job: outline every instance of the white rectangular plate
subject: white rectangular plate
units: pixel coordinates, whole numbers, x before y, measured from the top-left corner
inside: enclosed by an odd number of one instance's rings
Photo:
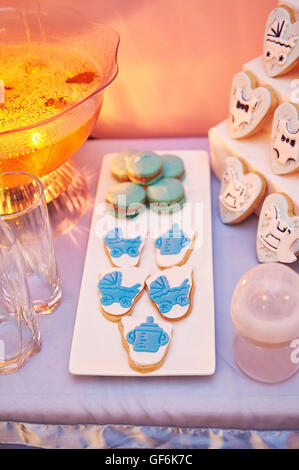
[[[189,316],[179,321],[171,322],[173,327],[173,335],[167,356],[161,368],[148,374],[141,374],[130,368],[127,353],[122,344],[117,322],[111,322],[104,317],[101,311],[97,286],[100,272],[112,266],[104,248],[101,230],[105,209],[105,196],[107,189],[117,183],[111,174],[111,162],[115,154],[108,154],[104,157],[100,174],[94,208],[75,324],[69,364],[70,373],[78,375],[123,376],[164,376],[209,375],[215,373],[215,339],[212,246],[209,155],[204,151],[172,151],[156,153],[169,153],[178,155],[184,160],[186,172],[183,182],[186,195],[186,203],[181,214],[185,217],[190,214],[197,233],[196,244],[187,262],[193,269],[194,288],[192,302],[192,310]],[[139,267],[152,274],[159,269],[155,260],[153,239],[149,234],[142,252]],[[149,298],[145,290],[140,298],[133,307],[131,315],[138,316],[146,314],[154,315],[155,319],[159,319],[159,315]],[[147,209],[145,213],[150,232],[155,224],[150,217],[162,217]],[[177,218],[180,213],[175,213]]]

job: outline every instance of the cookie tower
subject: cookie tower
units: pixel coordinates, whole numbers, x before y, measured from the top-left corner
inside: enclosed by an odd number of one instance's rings
[[[232,211],[224,210],[221,216],[224,222],[233,223],[243,220],[250,210],[260,213],[265,196],[283,193],[287,201],[293,203],[286,210],[285,218],[292,215],[292,210],[299,215],[299,0],[285,0],[279,2],[277,7],[269,15],[265,30],[263,55],[245,63],[241,71],[234,76],[232,83],[228,119],[209,130],[210,150],[213,170],[227,190],[225,197],[229,197]],[[276,199],[269,209],[277,208]],[[243,165],[239,170],[236,158]],[[228,167],[228,156],[231,160]],[[273,243],[280,243],[273,239]],[[242,177],[238,177],[241,171]],[[250,180],[248,185],[246,179]],[[273,256],[268,256],[273,260]]]

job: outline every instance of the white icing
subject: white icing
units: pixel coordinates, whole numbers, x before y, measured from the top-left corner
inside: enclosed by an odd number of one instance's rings
[[[121,322],[123,327],[123,335],[125,339],[126,339],[127,334],[142,323],[144,323],[149,315],[154,317],[154,321],[168,334],[169,338],[169,342],[166,344],[161,346],[157,352],[150,352],[134,351],[134,345],[125,340],[129,348],[129,356],[134,363],[138,365],[144,366],[148,366],[153,365],[161,361],[166,353],[168,347],[171,341],[172,333],[172,327],[169,323],[157,318],[150,312],[149,314],[142,317],[128,317],[128,316],[121,318]]]
[[[136,284],[141,284],[135,296],[133,297],[131,306],[126,308],[121,306],[119,302],[115,302],[110,305],[101,305],[104,311],[111,315],[120,316],[126,314],[132,307],[137,296],[141,293],[144,288],[147,275],[142,269],[134,267],[127,268],[112,268],[101,273],[100,278],[103,278],[106,274],[120,271],[122,274],[122,279],[121,286],[130,287],[134,286]],[[100,301],[102,297],[99,290]]]
[[[253,132],[265,117],[271,107],[272,101],[272,97],[270,91],[265,87],[258,87],[253,90],[250,78],[245,72],[238,72],[235,76],[232,83],[230,103],[230,132],[233,138],[239,138]]]
[[[181,249],[179,253],[175,254],[163,254],[160,249],[155,247],[155,243],[158,238],[163,236],[172,226],[171,224],[167,229],[160,230],[161,228],[154,231],[154,239],[153,239],[156,258],[157,264],[162,268],[166,268],[174,266],[179,264],[183,261],[186,256],[188,250],[192,249],[192,244],[194,240],[195,235],[195,231],[193,227],[178,224],[180,228],[183,232],[190,240],[188,244]]]
[[[170,286],[170,288],[174,288],[180,286],[182,282],[186,279],[188,279],[190,287],[189,292],[189,303],[185,306],[177,305],[179,304],[174,305],[168,313],[163,313],[163,316],[170,319],[174,319],[179,318],[185,315],[188,311],[190,307],[191,301],[191,293],[193,281],[192,278],[192,268],[187,265],[181,266],[176,266],[166,269],[159,271],[152,275],[146,280],[146,284],[148,289],[154,280],[155,281],[159,276],[166,276]]]
[[[287,9],[282,7],[278,7],[269,14],[264,37],[264,60],[267,73],[273,77],[285,71],[294,63],[295,63],[299,56],[299,23],[298,21],[292,24],[290,15]]]
[[[272,140],[271,161],[272,171],[276,174],[284,174],[295,171],[299,166],[299,121],[297,109],[292,103],[283,103],[276,109],[273,120],[272,133]]]
[[[279,193],[275,193],[268,196],[265,200],[260,214],[257,235],[257,253],[259,261],[264,262],[277,262],[289,263],[293,262],[297,259],[295,255],[299,248],[299,217],[296,216],[292,217],[289,216],[289,205],[285,196]]]
[[[225,161],[225,168],[222,177],[219,198],[221,219],[225,223],[230,223],[238,219],[249,210],[261,193],[263,186],[262,178],[257,173],[248,173],[245,175],[243,170],[243,166],[240,160],[235,157],[228,157]]]

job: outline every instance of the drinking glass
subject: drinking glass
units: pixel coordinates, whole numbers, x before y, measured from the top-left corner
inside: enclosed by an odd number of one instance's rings
[[[24,262],[18,248],[15,234],[11,227],[4,222],[0,220],[0,374],[17,371],[27,360],[39,351],[41,346],[39,329],[38,329],[24,270]]]
[[[36,176],[23,172],[8,172],[0,174],[0,217],[11,225],[15,230],[19,247],[24,259],[24,266],[35,312],[39,314],[45,314],[53,312],[61,302],[61,284],[58,271],[54,246],[49,218],[42,183]]]

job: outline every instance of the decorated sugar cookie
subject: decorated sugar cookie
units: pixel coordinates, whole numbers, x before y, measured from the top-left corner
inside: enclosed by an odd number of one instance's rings
[[[193,284],[192,273],[192,268],[186,264],[182,266],[177,266],[157,272],[146,280],[146,284],[149,297],[155,305],[158,311],[164,319],[171,320],[179,320],[187,316],[191,311],[191,296]]]
[[[273,117],[272,134],[271,163],[271,167],[274,174],[284,174],[291,173],[299,169],[299,116],[298,107],[291,103],[284,103],[277,107]]]
[[[299,216],[294,216],[292,202],[287,196],[281,193],[272,193],[265,200],[260,213],[257,234],[257,254],[259,262],[274,262],[291,263],[296,261],[299,250]]]
[[[168,323],[160,319],[157,321],[151,314],[144,317],[123,317],[119,323],[119,328],[122,338],[122,342],[128,354],[129,363],[131,368],[142,373],[147,373],[155,370],[161,367],[164,361],[169,348],[172,336],[172,326]]]
[[[103,313],[106,318],[112,321],[118,321],[123,316],[131,313],[131,309],[144,289],[144,285],[146,277],[145,273],[138,268],[134,267],[128,268],[113,268],[105,273],[101,274],[100,280],[98,284],[98,288],[100,296],[100,302]]]
[[[287,72],[298,63],[299,55],[299,21],[295,22],[293,12],[289,7],[283,6],[273,9],[268,18],[264,38],[264,62],[267,74],[272,78]]]
[[[271,116],[277,103],[277,99],[273,90],[269,87],[263,86],[257,87],[257,83],[255,78],[252,73],[239,72],[235,76],[232,83],[230,102],[229,123],[229,128],[231,136],[236,139],[242,138],[250,135],[259,130],[267,118]]]
[[[219,198],[219,209],[222,222],[229,224],[235,224],[242,221],[254,211],[261,201],[264,195],[266,187],[266,183],[264,177],[260,174],[256,172],[248,172],[246,164],[240,159],[232,156],[225,159],[225,168],[222,177]]]
[[[154,244],[157,263],[159,267],[164,268],[182,264],[186,262],[190,254],[191,254],[195,233],[194,229],[190,228],[182,230],[178,223],[173,223],[170,229],[159,234],[154,240]]]
[[[145,241],[143,236],[139,235],[131,237],[125,237],[123,231],[122,227],[115,227],[107,232],[104,238],[104,242],[106,250],[113,265],[120,267],[128,267],[137,266],[139,263],[141,254]]]

